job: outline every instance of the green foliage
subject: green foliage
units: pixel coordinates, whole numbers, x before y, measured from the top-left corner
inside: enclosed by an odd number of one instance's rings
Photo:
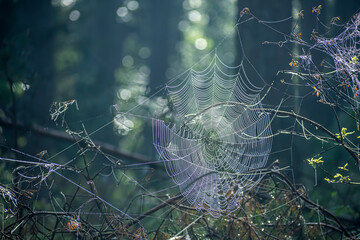
[[[325,162],[321,159],[324,157],[320,157],[316,159],[314,158],[312,158],[307,160],[312,167],[316,169],[316,165],[322,163],[323,163]]]
[[[341,130],[341,133],[336,133],[337,138],[342,139],[343,139],[349,135],[351,135],[355,133],[355,131],[349,132],[347,132],[347,128],[343,127]]]

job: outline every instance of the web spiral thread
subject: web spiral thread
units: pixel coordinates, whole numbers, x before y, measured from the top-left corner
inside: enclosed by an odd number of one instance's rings
[[[242,65],[234,67],[228,66],[215,54],[209,64],[199,71],[190,68],[185,77],[176,84],[168,87],[168,94],[177,113],[178,120],[181,124],[167,125],[163,120],[153,119],[153,143],[164,162],[167,173],[180,188],[181,193],[185,196],[191,206],[204,213],[216,217],[229,214],[238,208],[238,203],[244,192],[252,188],[261,178],[261,169],[265,166],[271,149],[272,141],[269,115],[263,110],[259,94],[262,89],[251,84]]]

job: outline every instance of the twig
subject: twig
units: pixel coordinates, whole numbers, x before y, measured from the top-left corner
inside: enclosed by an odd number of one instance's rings
[[[355,152],[345,143],[340,139],[333,133],[322,125],[314,121],[303,116],[297,114],[293,112],[289,112],[280,110],[270,109],[265,109],[265,111],[271,112],[275,114],[276,115],[284,115],[293,117],[299,119],[312,125],[316,127],[321,130],[327,134],[336,142],[343,146],[346,150],[356,161],[358,165],[359,166],[360,166],[360,162],[356,152]]]
[[[313,202],[307,198],[302,195],[304,194],[300,194],[293,185],[288,178],[279,172],[278,171],[274,171],[271,173],[269,174],[275,175],[279,177],[283,180],[284,180],[286,184],[290,187],[295,194],[303,200],[314,207],[325,213],[333,219],[335,220],[335,221],[339,226],[341,230],[345,235],[351,239],[354,239],[348,232],[337,217],[332,213],[328,210],[317,204]]]
[[[20,122],[17,122],[15,127],[21,130],[26,132],[30,131],[43,136],[74,143],[82,139],[79,137],[74,135],[74,138],[70,135],[64,132],[57,130],[44,127],[38,125],[34,125],[28,126]],[[100,146],[101,150],[106,153],[115,156],[131,160],[142,163],[148,163],[155,168],[159,168],[159,165],[150,163],[150,159],[143,155],[135,153],[129,153],[125,151],[121,151],[116,147],[110,144],[95,140],[93,142],[98,146]],[[0,118],[0,126],[13,128],[14,126],[9,119]]]
[[[175,235],[173,238],[176,239],[176,237],[180,235],[181,233],[185,231],[194,224],[202,218],[203,218],[204,215],[200,215],[200,216],[187,226]]]
[[[126,226],[129,227],[137,223],[142,219],[151,214],[159,210],[164,207],[169,205],[173,202],[183,197],[182,195],[178,195],[174,197],[169,199],[161,204],[149,210],[140,216],[135,219]]]

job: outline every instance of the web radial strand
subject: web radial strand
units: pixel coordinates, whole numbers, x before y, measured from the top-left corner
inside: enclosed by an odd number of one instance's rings
[[[167,87],[171,101],[177,113],[179,123],[170,125],[161,120],[153,119],[153,143],[164,162],[167,173],[179,187],[181,192],[191,206],[204,213],[217,217],[228,214],[237,209],[239,201],[244,192],[252,188],[261,178],[261,170],[266,164],[272,143],[272,135],[269,116],[263,109],[259,95],[262,89],[251,84],[242,65],[234,67],[225,65],[216,54],[203,69],[191,69],[187,75],[176,84]]]

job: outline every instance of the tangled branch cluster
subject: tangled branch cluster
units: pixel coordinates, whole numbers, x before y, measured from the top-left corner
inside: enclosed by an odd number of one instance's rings
[[[351,90],[351,91],[347,93],[352,95],[356,103],[356,107],[359,108],[359,102],[358,100],[360,92],[360,85],[359,76],[360,64],[359,60],[360,54],[360,14],[358,13],[352,17],[351,21],[346,24],[343,31],[338,35],[332,38],[318,37],[316,39],[316,43],[314,47],[319,49],[330,55],[332,58],[334,63],[333,67],[335,70],[336,78],[339,84],[340,85]],[[321,75],[324,77],[324,74]]]

